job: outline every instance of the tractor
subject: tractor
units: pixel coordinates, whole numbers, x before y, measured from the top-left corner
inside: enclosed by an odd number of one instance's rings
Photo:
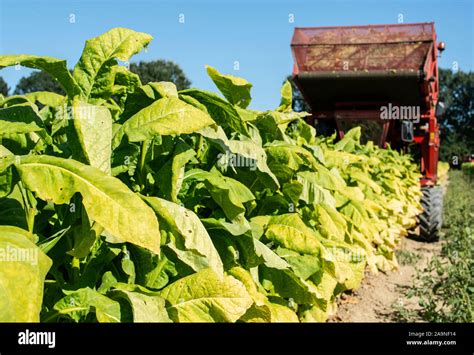
[[[445,49],[445,44],[437,41],[434,23],[415,23],[411,24],[295,28],[291,44],[294,61],[293,80],[312,112],[307,121],[315,126],[318,134],[337,134],[337,139],[342,139],[347,131],[355,126],[361,126],[363,141],[371,140],[383,148],[388,146],[411,154],[420,162],[423,211],[419,217],[420,237],[427,241],[437,241],[442,224],[442,207],[443,195],[442,188],[437,185],[437,168],[440,143],[438,119],[444,114],[444,104],[438,100],[439,89],[438,70],[438,54]]]

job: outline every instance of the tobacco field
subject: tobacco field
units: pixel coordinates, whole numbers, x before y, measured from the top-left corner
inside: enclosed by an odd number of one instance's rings
[[[150,43],[152,36],[120,27],[86,42],[82,55],[71,72],[64,60],[34,55],[0,55],[0,68],[19,65],[50,73],[64,88],[66,96],[44,91],[0,98],[0,322],[325,322],[336,310],[336,299],[345,290],[357,289],[366,272],[388,271],[398,267],[394,249],[416,222],[416,216],[421,212],[418,168],[408,155],[360,142],[360,129],[354,128],[339,142],[333,137],[316,137],[315,129],[304,121],[307,114],[293,112],[291,86],[287,81],[281,89],[280,107],[266,111],[249,110],[252,84],[242,78],[223,74],[208,65],[207,70],[219,93],[192,88],[180,91],[170,82],[152,82],[145,84],[123,64]]]

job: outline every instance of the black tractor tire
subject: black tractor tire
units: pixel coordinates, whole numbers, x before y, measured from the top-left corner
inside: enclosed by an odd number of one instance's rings
[[[421,201],[423,212],[419,217],[420,227],[420,238],[425,241],[430,242],[434,242],[438,240],[443,221],[442,217],[443,211],[443,190],[441,186],[432,187],[426,186],[421,188],[423,195]]]

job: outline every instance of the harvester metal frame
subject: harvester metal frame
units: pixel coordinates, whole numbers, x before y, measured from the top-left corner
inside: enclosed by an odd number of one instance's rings
[[[313,124],[321,122],[331,125],[341,140],[344,135],[343,123],[360,120],[373,121],[382,126],[380,135],[377,143],[384,148],[388,142],[395,148],[407,150],[409,143],[400,138],[401,125],[400,121],[381,121],[381,108],[385,105],[416,105],[420,110],[419,119],[406,127],[414,127],[413,142],[420,147],[421,184],[423,192],[422,204],[425,210],[420,217],[421,236],[428,241],[437,239],[441,223],[442,194],[436,184],[440,141],[437,115],[439,87],[438,72],[438,52],[444,50],[444,42],[437,44],[434,23],[427,23],[384,25],[322,27],[295,28],[291,46],[294,59],[293,79],[312,111],[309,121]]]

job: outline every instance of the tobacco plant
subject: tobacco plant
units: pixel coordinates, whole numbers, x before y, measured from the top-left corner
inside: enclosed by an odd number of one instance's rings
[[[281,104],[275,110],[259,111],[249,109],[252,85],[243,78],[223,74],[208,66],[208,74],[222,95],[194,88],[180,91],[170,82],[141,83],[139,77],[121,65],[149,44],[151,35],[117,27],[86,42],[83,53],[71,72],[63,59],[30,55],[0,55],[0,68],[16,65],[42,70],[52,75],[65,90],[65,96],[43,91],[0,98],[0,322],[276,322],[325,321],[335,310],[335,300],[344,290],[357,288],[367,267],[371,272],[396,268],[395,248],[420,211],[419,173],[409,157],[390,149],[382,150],[370,143],[360,144],[360,128],[349,131],[342,140],[316,137],[315,129],[304,121],[307,114],[291,111],[292,90],[288,81],[281,89]]]

